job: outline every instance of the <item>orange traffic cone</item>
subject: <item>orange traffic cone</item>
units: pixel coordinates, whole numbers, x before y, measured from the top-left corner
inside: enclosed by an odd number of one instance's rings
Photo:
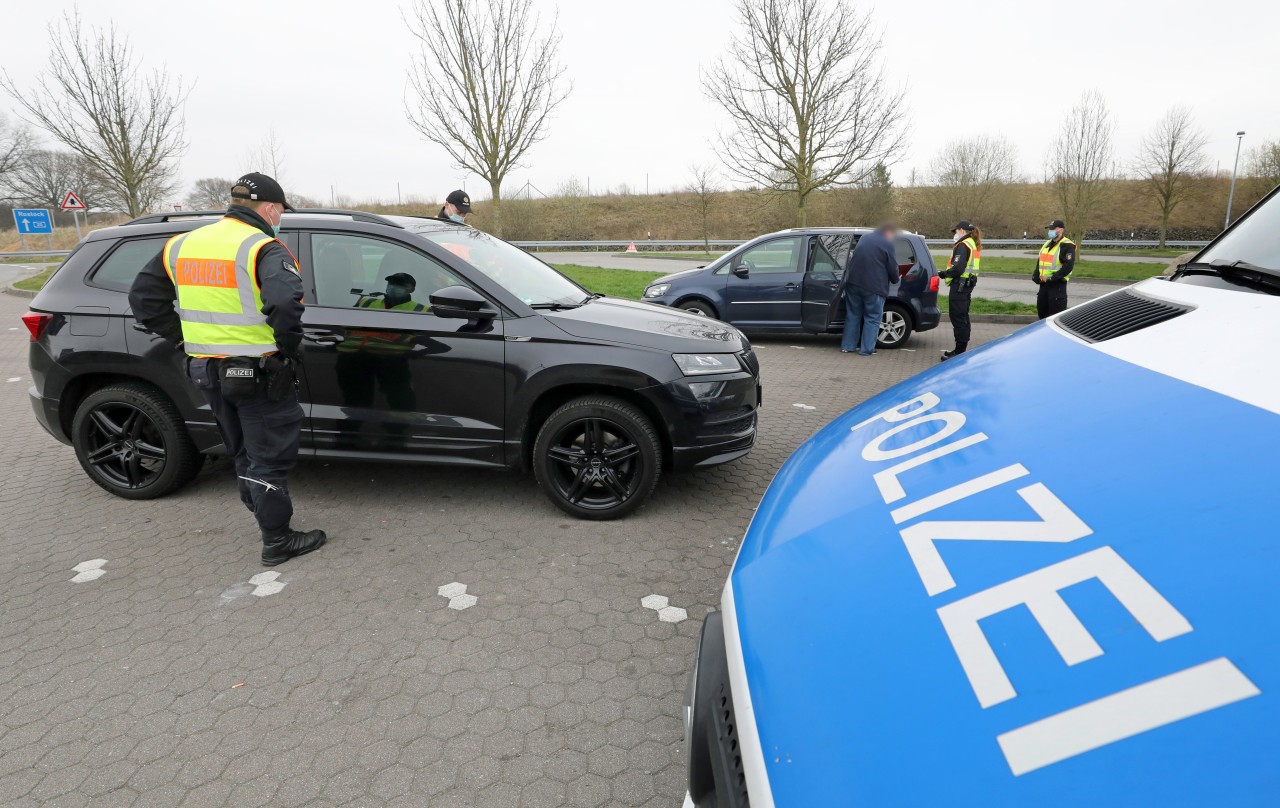
[[[638,252],[638,251],[634,242],[631,242],[626,249],[625,252],[630,253],[634,253]]]

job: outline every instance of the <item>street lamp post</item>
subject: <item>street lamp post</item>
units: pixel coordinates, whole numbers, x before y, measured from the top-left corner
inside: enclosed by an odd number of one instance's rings
[[[1242,130],[1237,132],[1238,143],[1237,144],[1237,151],[1233,168],[1226,217],[1224,223],[1224,230],[1228,227],[1230,223],[1239,158],[1243,136],[1246,132]]]

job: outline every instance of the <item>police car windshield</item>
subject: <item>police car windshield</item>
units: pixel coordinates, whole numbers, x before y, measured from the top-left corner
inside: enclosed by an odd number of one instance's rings
[[[1280,274],[1280,193],[1275,193],[1261,206],[1197,258],[1198,265],[1216,263],[1246,265],[1251,269],[1262,272]]]
[[[589,293],[544,263],[511,244],[478,230],[460,227],[430,228],[413,228],[420,235],[457,255],[528,305],[574,305],[582,303]]]

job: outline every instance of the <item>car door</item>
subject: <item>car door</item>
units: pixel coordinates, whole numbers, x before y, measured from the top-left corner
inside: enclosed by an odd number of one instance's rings
[[[726,283],[726,297],[728,304],[727,321],[744,328],[797,328],[801,321],[804,244],[805,236],[787,236],[760,243],[734,257]]]
[[[847,261],[856,237],[851,234],[831,234],[810,237],[806,267],[802,289],[803,297],[802,305],[803,329],[812,333],[823,333],[841,327],[845,319],[845,309],[841,292]]]
[[[430,312],[429,294],[448,285],[469,285],[441,263],[408,245],[374,236],[344,232],[310,232],[304,240],[304,265],[309,271],[315,302],[305,308],[302,373],[315,444],[318,453],[402,456],[439,462],[502,464],[505,402],[503,320],[475,321],[439,318]],[[391,295],[407,291],[407,302]]]

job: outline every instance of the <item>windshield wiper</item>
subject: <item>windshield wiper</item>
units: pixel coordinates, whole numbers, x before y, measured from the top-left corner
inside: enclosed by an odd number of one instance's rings
[[[1230,279],[1264,287],[1268,290],[1280,290],[1280,270],[1274,270],[1262,267],[1240,260],[1228,263],[1220,259],[1212,262],[1199,262],[1184,264],[1177,269],[1179,274],[1188,270],[1214,273]]]
[[[600,299],[605,297],[605,295],[600,293],[591,293],[584,299],[583,299],[579,305],[585,304],[594,300]]]
[[[546,310],[557,311],[577,308],[583,304],[577,303],[570,303],[554,302],[552,303],[541,303],[531,304],[530,308],[537,310]]]

